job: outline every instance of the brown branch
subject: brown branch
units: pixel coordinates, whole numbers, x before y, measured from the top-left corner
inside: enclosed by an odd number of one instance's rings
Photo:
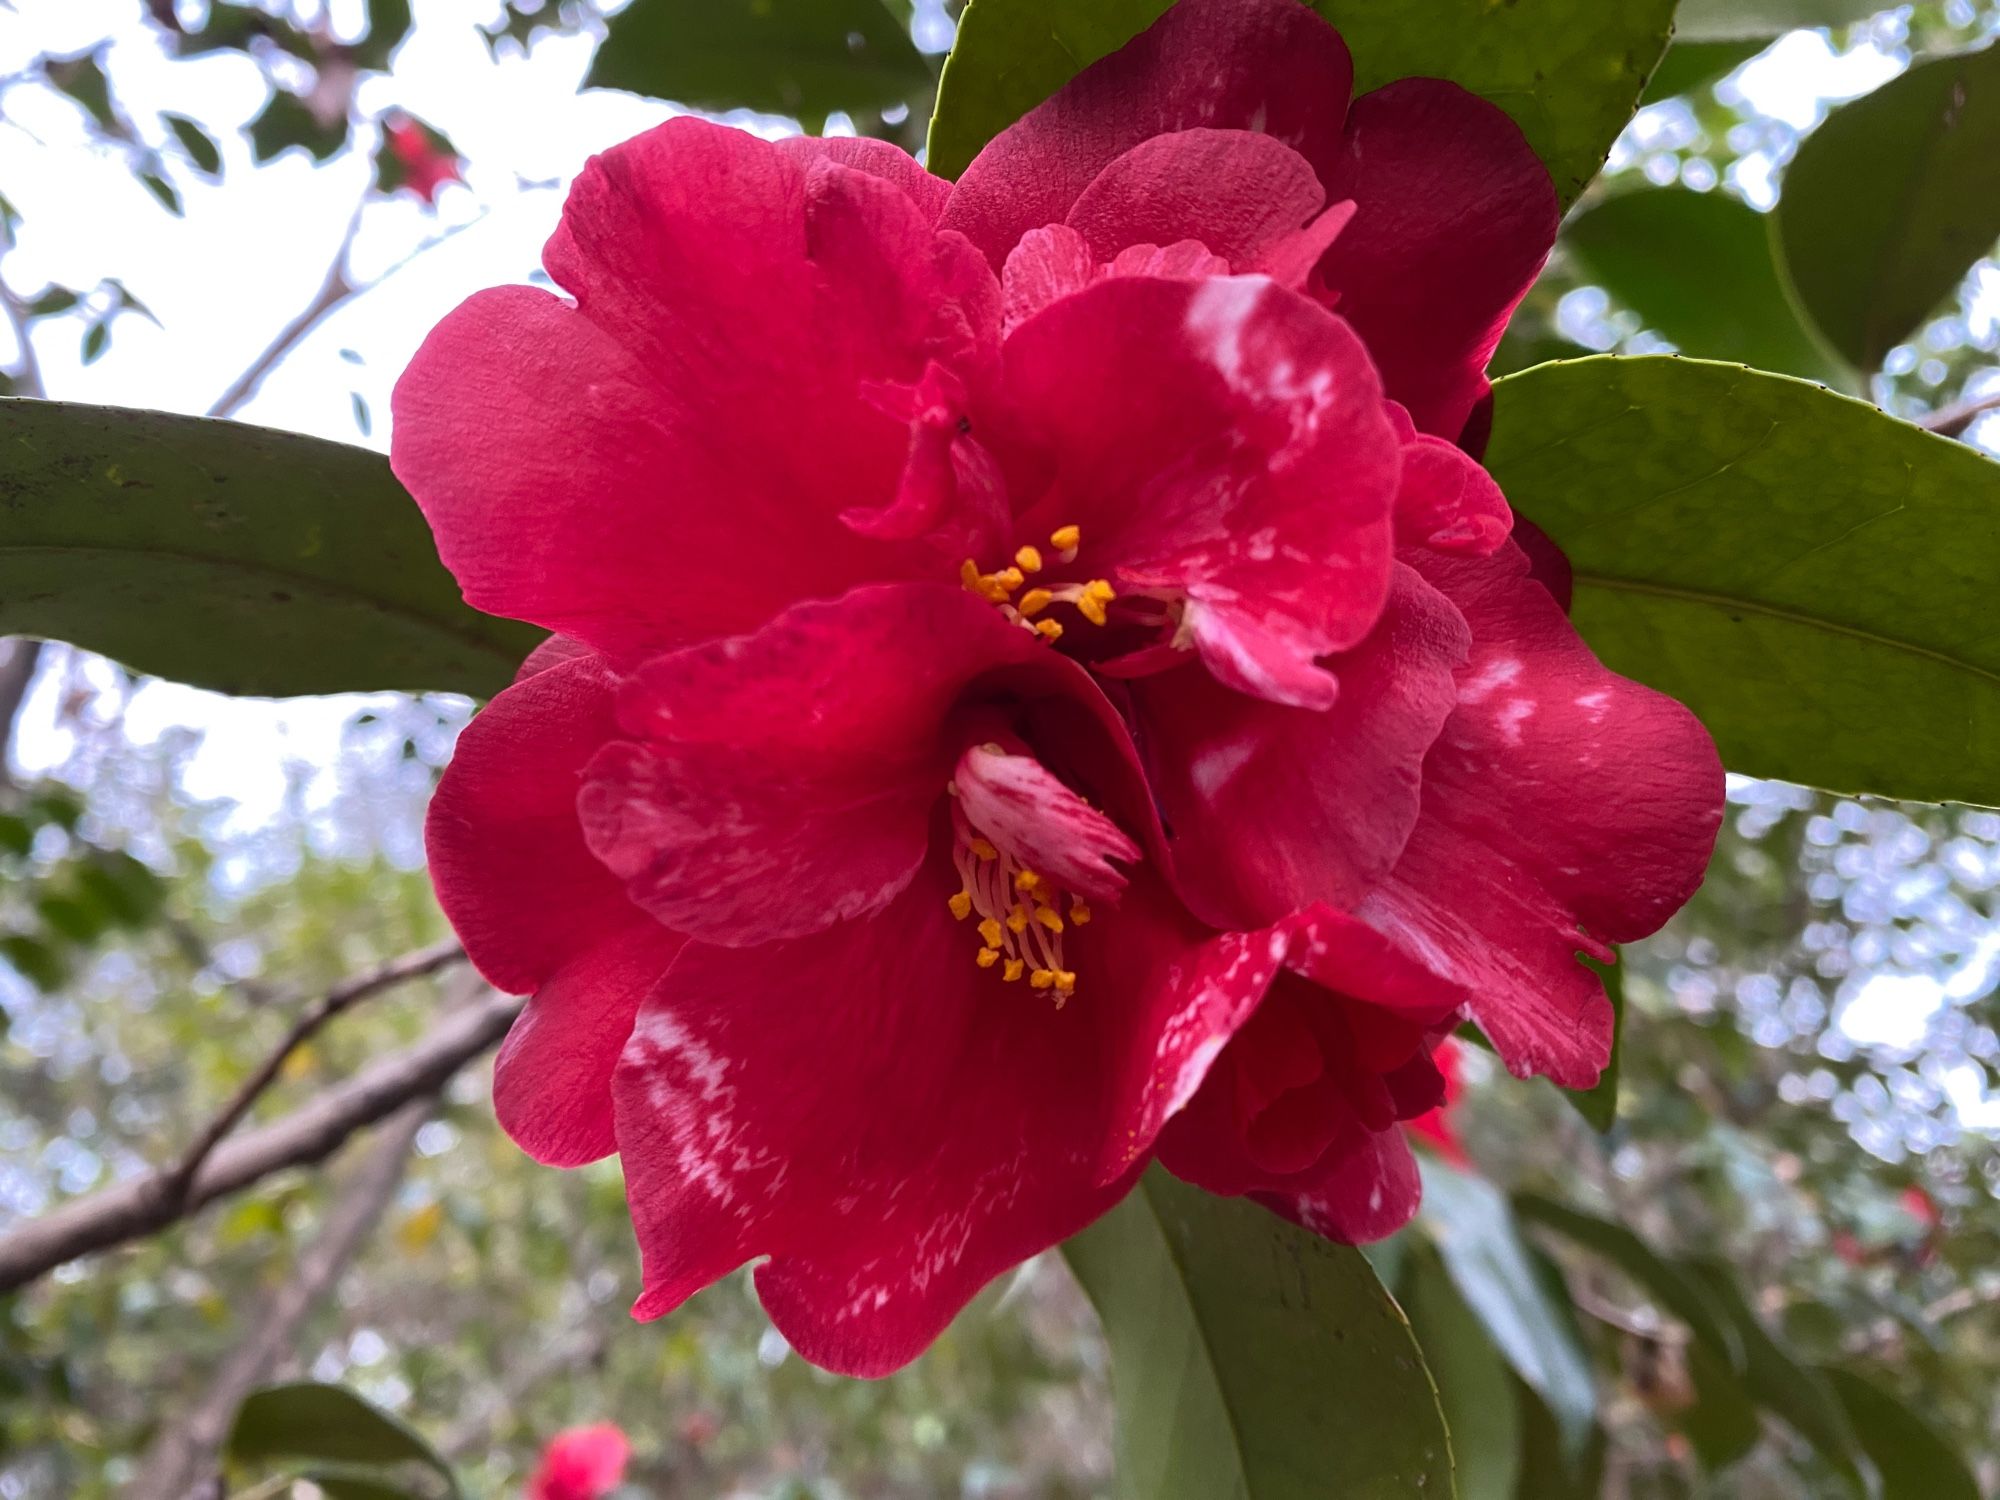
[[[455,941],[448,941],[392,959],[367,974],[352,977],[333,988],[300,1017],[278,1045],[175,1164],[160,1174],[161,1192],[171,1198],[185,1197],[199,1170],[218,1144],[241,1122],[279,1075],[288,1059],[319,1030],[359,1001],[463,959],[463,948]]]
[[[211,417],[228,417],[253,397],[269,373],[335,309],[356,293],[348,274],[352,248],[358,231],[363,204],[357,204],[324,280],[308,305],[281,328],[276,336],[205,413]]]
[[[498,1043],[522,1007],[521,999],[490,993],[461,1011],[444,1016],[421,1043],[379,1060],[278,1121],[217,1145],[178,1199],[162,1192],[163,1172],[151,1173],[72,1201],[0,1237],[0,1295],[19,1288],[58,1265],[163,1229],[213,1201],[284,1169],[324,1161],[352,1135],[413,1099],[435,1092],[460,1068]]]
[[[5,655],[0,655],[0,792],[13,785],[8,763],[15,721],[32,682],[41,655],[42,643],[33,639],[18,638],[0,643]]]
[[[1953,404],[1918,419],[1917,425],[1941,436],[1958,438],[1976,421],[1986,413],[2000,409],[2000,390],[1987,395]]]
[[[331,1292],[380,1221],[404,1175],[416,1136],[438,1103],[433,1092],[406,1104],[385,1123],[326,1211],[320,1232],[298,1258],[292,1272],[245,1321],[248,1335],[227,1356],[199,1400],[183,1418],[163,1425],[140,1465],[138,1476],[124,1493],[124,1500],[180,1500],[214,1483],[220,1454],[239,1406],[254,1389],[267,1381],[293,1347],[307,1318]]]

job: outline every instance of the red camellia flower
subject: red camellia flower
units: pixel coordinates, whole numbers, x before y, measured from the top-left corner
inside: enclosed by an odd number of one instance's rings
[[[1470,1166],[1470,1161],[1451,1116],[1452,1108],[1462,1093],[1460,1043],[1447,1039],[1437,1048],[1433,1059],[1444,1081],[1444,1098],[1438,1106],[1407,1122],[1407,1129],[1429,1141],[1438,1155],[1451,1164],[1463,1168]]]
[[[1492,480],[1456,441],[1478,420],[1491,348],[1554,238],[1549,179],[1506,116],[1451,84],[1412,79],[1346,104],[1352,72],[1339,36],[1297,0],[1190,0],[996,139],[955,187],[878,141],[776,141],[680,118],[591,162],[544,257],[564,297],[521,286],[480,293],[437,328],[398,387],[393,457],[471,603],[557,632],[467,730],[433,804],[427,836],[440,901],[485,976],[531,998],[495,1069],[499,1118],[531,1155],[564,1166],[621,1154],[645,1265],[639,1315],[658,1315],[750,1258],[774,1322],[810,1360],[873,1375],[912,1359],[987,1279],[1103,1213],[1150,1162],[1348,1241],[1388,1234],[1414,1211],[1419,1183],[1401,1125],[1442,1101],[1436,1041],[1469,1015],[1513,1069],[1587,1086],[1609,1056],[1611,1008],[1578,955],[1653,931],[1697,885],[1721,813],[1722,775],[1709,739],[1681,707],[1604,670],[1574,633]]]
[[[564,1430],[549,1440],[527,1488],[527,1500],[599,1500],[621,1484],[631,1448],[625,1434],[614,1424],[604,1423]]]
[[[426,204],[434,203],[438,192],[448,182],[462,180],[457,156],[439,146],[432,133],[421,124],[407,117],[400,116],[390,119],[384,126],[384,143],[401,171],[402,185],[407,186]]]

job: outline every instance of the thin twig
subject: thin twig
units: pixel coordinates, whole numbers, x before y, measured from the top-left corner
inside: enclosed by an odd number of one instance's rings
[[[436,1108],[437,1098],[431,1093],[406,1104],[384,1124],[327,1209],[318,1233],[298,1258],[292,1272],[244,1322],[246,1336],[226,1357],[199,1399],[181,1420],[162,1424],[123,1500],[180,1500],[214,1480],[219,1456],[243,1399],[268,1379],[295,1345],[305,1321],[332,1290],[379,1223],[404,1175],[417,1134]]]
[[[275,337],[206,412],[209,417],[228,417],[251,399],[274,367],[334,309],[354,295],[356,290],[349,278],[349,262],[366,201],[365,197],[354,209],[325,278],[307,307],[283,326]]]
[[[46,394],[38,359],[30,336],[30,325],[26,306],[0,279],[0,309],[4,309],[20,351],[16,372],[13,377],[14,394],[21,397],[40,398]]]
[[[0,644],[0,691],[0,792],[13,785],[8,762],[15,722],[30,687],[41,656],[42,642],[26,638],[15,638]]]
[[[0,1296],[26,1284],[53,1268],[84,1255],[148,1235],[193,1214],[207,1204],[286,1168],[313,1164],[333,1154],[354,1133],[387,1116],[409,1100],[437,1090],[460,1068],[498,1043],[524,1005],[521,999],[490,993],[463,1010],[443,1017],[421,1043],[381,1059],[277,1121],[222,1143],[211,1152],[182,1196],[162,1193],[159,1172],[147,1174],[72,1201],[0,1237]]]
[[[388,960],[371,972],[350,978],[332,988],[296,1021],[279,1045],[243,1083],[225,1107],[212,1120],[175,1165],[159,1175],[160,1191],[168,1196],[184,1196],[205,1161],[222,1139],[235,1129],[279,1075],[289,1058],[325,1025],[362,1000],[461,960],[465,954],[457,941],[447,941]]]
[[[1981,415],[2000,409],[2000,389],[1983,396],[1955,403],[1918,419],[1917,425],[1941,436],[1960,437]]]

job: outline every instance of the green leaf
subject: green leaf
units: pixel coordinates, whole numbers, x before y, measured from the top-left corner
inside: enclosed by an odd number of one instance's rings
[[[178,190],[164,177],[156,171],[141,171],[137,175],[142,186],[173,216],[180,217],[184,211],[181,197]]]
[[[85,365],[93,364],[108,351],[110,339],[110,328],[107,320],[98,320],[87,329],[81,344],[81,362]]]
[[[1563,229],[1564,242],[1585,274],[1685,354],[1720,359],[1854,389],[1854,375],[1824,351],[1797,315],[1774,262],[1766,217],[1727,193],[1670,188],[1629,191],[1606,199],[1574,217]]]
[[[1863,371],[1874,371],[1890,350],[1910,336],[2000,238],[2000,46],[1921,62],[1875,91],[1834,111],[1802,144],[1785,174],[1775,222],[1780,252],[1802,304],[1834,348]]]
[[[1676,696],[1704,719],[1733,771],[1918,801],[2000,802],[2000,636],[1989,627],[1993,579],[2000,576],[2000,466],[1968,446],[1942,439],[1817,386],[1741,368],[1668,357],[1604,357],[1540,366],[1497,382],[1494,436],[1486,461],[1514,505],[1563,546],[1576,570],[1575,623],[1610,667]]]
[[[1979,1500],[1981,1491],[1962,1458],[1926,1419],[1873,1382],[1849,1370],[1825,1366],[1819,1371],[1840,1401],[1860,1443],[1882,1476],[1882,1500]]]
[[[343,148],[348,138],[348,123],[345,117],[329,122],[322,122],[298,95],[279,89],[266,107],[248,126],[255,161],[261,164],[291,149],[303,149],[316,160],[327,160]]]
[[[59,989],[68,977],[68,966],[62,954],[55,948],[35,938],[22,934],[0,935],[0,958],[12,966],[23,978],[44,992],[52,992]]]
[[[1729,1267],[1716,1260],[1696,1260],[1684,1263],[1736,1329],[1744,1350],[1743,1387],[1759,1405],[1785,1421],[1825,1459],[1856,1493],[1871,1496],[1877,1492],[1858,1462],[1855,1435],[1841,1404],[1827,1382],[1802,1362],[1754,1315]]]
[[[220,172],[221,160],[219,147],[212,137],[196,122],[184,116],[169,113],[161,117],[197,169],[212,178]]]
[[[1436,0],[1420,9],[1376,0],[1319,0],[1315,7],[1341,31],[1355,60],[1357,93],[1412,75],[1451,79],[1502,108],[1515,120],[1550,171],[1564,203],[1572,201],[1598,172],[1613,140],[1626,123],[1671,31],[1674,0],[1510,0]],[[1165,13],[1169,0],[1111,0],[1084,6],[1065,0],[971,0],[944,70],[929,139],[930,170],[955,178],[985,143],[1090,63],[1114,51]]]
[[[1770,39],[1763,37],[1715,41],[1683,40],[1678,36],[1649,80],[1641,104],[1649,105],[1671,97],[1692,93],[1705,86],[1712,85],[1765,49]]]
[[[903,26],[879,0],[637,0],[612,20],[586,80],[587,86],[621,89],[714,110],[742,107],[820,121],[831,111],[882,108],[905,103],[929,87],[930,69]]]
[[[1398,1500],[1420,1493],[1450,1496],[1451,1461],[1436,1396],[1406,1321],[1359,1253],[1295,1228],[1246,1200],[1216,1198],[1175,1180],[1156,1165],[1118,1208],[1064,1246],[1069,1263],[1100,1313],[1111,1346],[1119,1416],[1118,1451],[1121,1493],[1133,1500],[1284,1500],[1307,1495],[1338,1495],[1347,1500]]]
[[[400,1464],[418,1465],[439,1475],[452,1496],[460,1492],[449,1467],[428,1442],[399,1419],[342,1387],[311,1382],[271,1386],[253,1393],[240,1406],[226,1446],[227,1455],[240,1462],[327,1465],[337,1473],[354,1465],[386,1470]]]
[[[1821,27],[1837,28],[1866,18],[1883,8],[1880,0],[1682,0],[1676,23],[1676,36],[1689,41],[1753,38],[1770,40],[1790,30]]]
[[[367,9],[369,23],[366,37],[353,49],[355,62],[361,67],[380,70],[387,68],[390,55],[410,31],[412,24],[411,0],[368,0]]]
[[[46,635],[106,653],[144,671],[229,692],[278,695],[376,689],[441,690],[485,696],[505,685],[540,633],[471,611],[438,561],[420,514],[379,454],[228,421],[19,399],[0,403],[0,634]]]
[[[1694,1343],[1687,1350],[1688,1370],[1695,1394],[1694,1402],[1678,1414],[1676,1424],[1688,1437],[1705,1469],[1715,1473],[1743,1457],[1761,1438],[1763,1429],[1755,1403],[1736,1372],[1704,1343]]]
[[[1520,1193],[1513,1200],[1520,1218],[1553,1232],[1608,1261],[1687,1327],[1701,1343],[1717,1353],[1729,1368],[1739,1367],[1743,1359],[1742,1343],[1733,1326],[1697,1278],[1654,1253],[1638,1236],[1624,1226],[1570,1208],[1552,1199],[1534,1193]]]
[[[1616,1121],[1626,1014],[1625,971],[1621,955],[1608,965],[1587,957],[1582,960],[1600,979],[1613,1012],[1613,1034],[1611,1052],[1597,1083],[1587,1090],[1561,1090],[1562,1096],[1599,1135],[1610,1131]]]
[[[1563,1434],[1566,1453],[1580,1454],[1594,1425],[1597,1406],[1593,1372],[1564,1311],[1557,1306],[1520,1237],[1506,1198],[1487,1182],[1423,1158],[1423,1210],[1419,1221],[1438,1249],[1454,1284],[1516,1373],[1547,1403]]]
[[[99,50],[73,58],[49,61],[46,69],[49,79],[58,89],[81,105],[103,130],[116,134],[121,130],[112,105],[109,82],[99,60]]]
[[[1601,1500],[1605,1442],[1602,1429],[1594,1425],[1587,1431],[1580,1451],[1575,1451],[1546,1403],[1517,1376],[1510,1376],[1510,1385],[1520,1417],[1521,1436],[1518,1486],[1514,1493],[1517,1500]]]
[[[49,289],[28,302],[25,307],[25,313],[30,319],[59,315],[77,306],[81,299],[81,295],[72,289],[58,285],[52,285]]]
[[[1511,1500],[1520,1466],[1521,1418],[1508,1367],[1432,1252],[1425,1250],[1412,1253],[1402,1300],[1423,1357],[1434,1378],[1451,1445],[1456,1500]]]

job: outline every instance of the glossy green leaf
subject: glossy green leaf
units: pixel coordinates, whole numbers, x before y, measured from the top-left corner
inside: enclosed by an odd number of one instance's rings
[[[164,114],[162,118],[197,169],[204,174],[212,177],[220,171],[221,159],[218,145],[202,126],[187,117],[176,114]]]
[[[222,420],[59,403],[0,401],[0,634],[44,635],[103,652],[146,672],[234,693],[280,695],[374,689],[436,690],[487,696],[504,686],[540,633],[471,611],[440,564],[420,514],[378,453]]]
[[[1741,1340],[1726,1315],[1715,1303],[1697,1278],[1659,1256],[1626,1226],[1575,1210],[1543,1195],[1522,1192],[1513,1199],[1519,1217],[1552,1232],[1611,1263],[1690,1330],[1731,1367],[1740,1365],[1743,1355]]]
[[[1731,1269],[1717,1260],[1696,1260],[1685,1265],[1735,1327],[1744,1351],[1742,1386],[1758,1404],[1787,1423],[1802,1438],[1812,1445],[1858,1496],[1876,1495],[1871,1475],[1857,1461],[1860,1451],[1845,1410],[1825,1379],[1801,1361],[1754,1315]]]
[[[1408,76],[1449,78],[1508,111],[1545,162],[1565,203],[1572,201],[1596,174],[1668,42],[1674,0],[1443,0],[1418,8],[1377,0],[1319,0],[1315,7],[1342,31],[1355,61],[1357,92]],[[1085,6],[1062,0],[971,0],[945,68],[930,136],[931,170],[955,178],[983,145],[1089,63],[1115,50],[1165,12],[1168,0],[1110,0]]]
[[[1928,1420],[1873,1382],[1849,1370],[1827,1366],[1819,1371],[1840,1401],[1859,1442],[1882,1476],[1882,1500],[1980,1500],[1981,1491],[1963,1460]]]
[[[1731,361],[1853,389],[1854,375],[1822,349],[1797,315],[1774,262],[1766,217],[1729,194],[1670,188],[1629,191],[1607,198],[1569,220],[1563,230],[1564,242],[1585,275],[1687,355]]]
[[[1601,358],[1544,365],[1497,382],[1494,435],[1486,460],[1517,509],[1549,532],[1575,565],[1577,626],[1609,666],[1680,698],[1704,719],[1733,771],[1914,800],[2000,804],[2000,637],[1990,626],[1993,580],[2000,575],[2000,463],[1814,385],[1730,366],[1669,357]]]
[[[423,1437],[398,1418],[341,1386],[306,1382],[273,1386],[252,1393],[239,1408],[225,1449],[229,1457],[240,1463],[326,1466],[337,1474],[360,1466],[387,1471],[406,1464],[435,1474],[448,1494],[460,1493],[450,1468]],[[376,1482],[386,1484],[390,1478],[385,1473]]]
[[[1801,303],[1834,348],[1861,369],[1871,371],[1933,313],[1978,259],[1993,252],[2000,235],[2000,46],[1921,62],[1875,91],[1837,109],[1802,144],[1785,174],[1776,215],[1777,242]]]
[[[793,115],[815,124],[832,111],[888,107],[906,102],[929,86],[930,69],[903,26],[879,0],[637,0],[612,20],[585,82],[591,86],[621,89],[708,109],[746,108]]]
[[[328,160],[344,147],[348,138],[348,122],[345,116],[332,121],[322,121],[299,95],[280,89],[275,92],[266,107],[248,126],[254,159],[260,164],[293,149],[305,150],[314,160]]]
[[[1421,1248],[1411,1254],[1402,1286],[1402,1302],[1435,1385],[1450,1439],[1457,1500],[1511,1500],[1520,1468],[1521,1416],[1507,1365],[1431,1250]]]
[[[1423,1158],[1423,1208],[1419,1222],[1437,1248],[1453,1283],[1516,1373],[1545,1401],[1563,1433],[1567,1453],[1580,1453],[1596,1420],[1596,1393],[1592,1371],[1562,1306],[1552,1297],[1520,1235],[1507,1200],[1491,1183]]]
[[[1769,39],[1762,37],[1711,41],[1682,40],[1678,36],[1649,80],[1641,102],[1648,105],[1712,85],[1765,49]]]
[[[1400,1500],[1419,1494],[1450,1496],[1451,1459],[1434,1389],[1405,1319],[1358,1251],[1329,1243],[1244,1200],[1216,1198],[1179,1182],[1155,1166],[1119,1207],[1065,1245],[1066,1258],[1101,1315],[1113,1357],[1121,1493],[1133,1500],[1280,1500],[1332,1494],[1347,1500]]]
[[[1880,0],[1682,0],[1676,22],[1677,37],[1692,41],[1750,38],[1770,39],[1791,30],[1821,27],[1840,27],[1866,18],[1884,8]]]

